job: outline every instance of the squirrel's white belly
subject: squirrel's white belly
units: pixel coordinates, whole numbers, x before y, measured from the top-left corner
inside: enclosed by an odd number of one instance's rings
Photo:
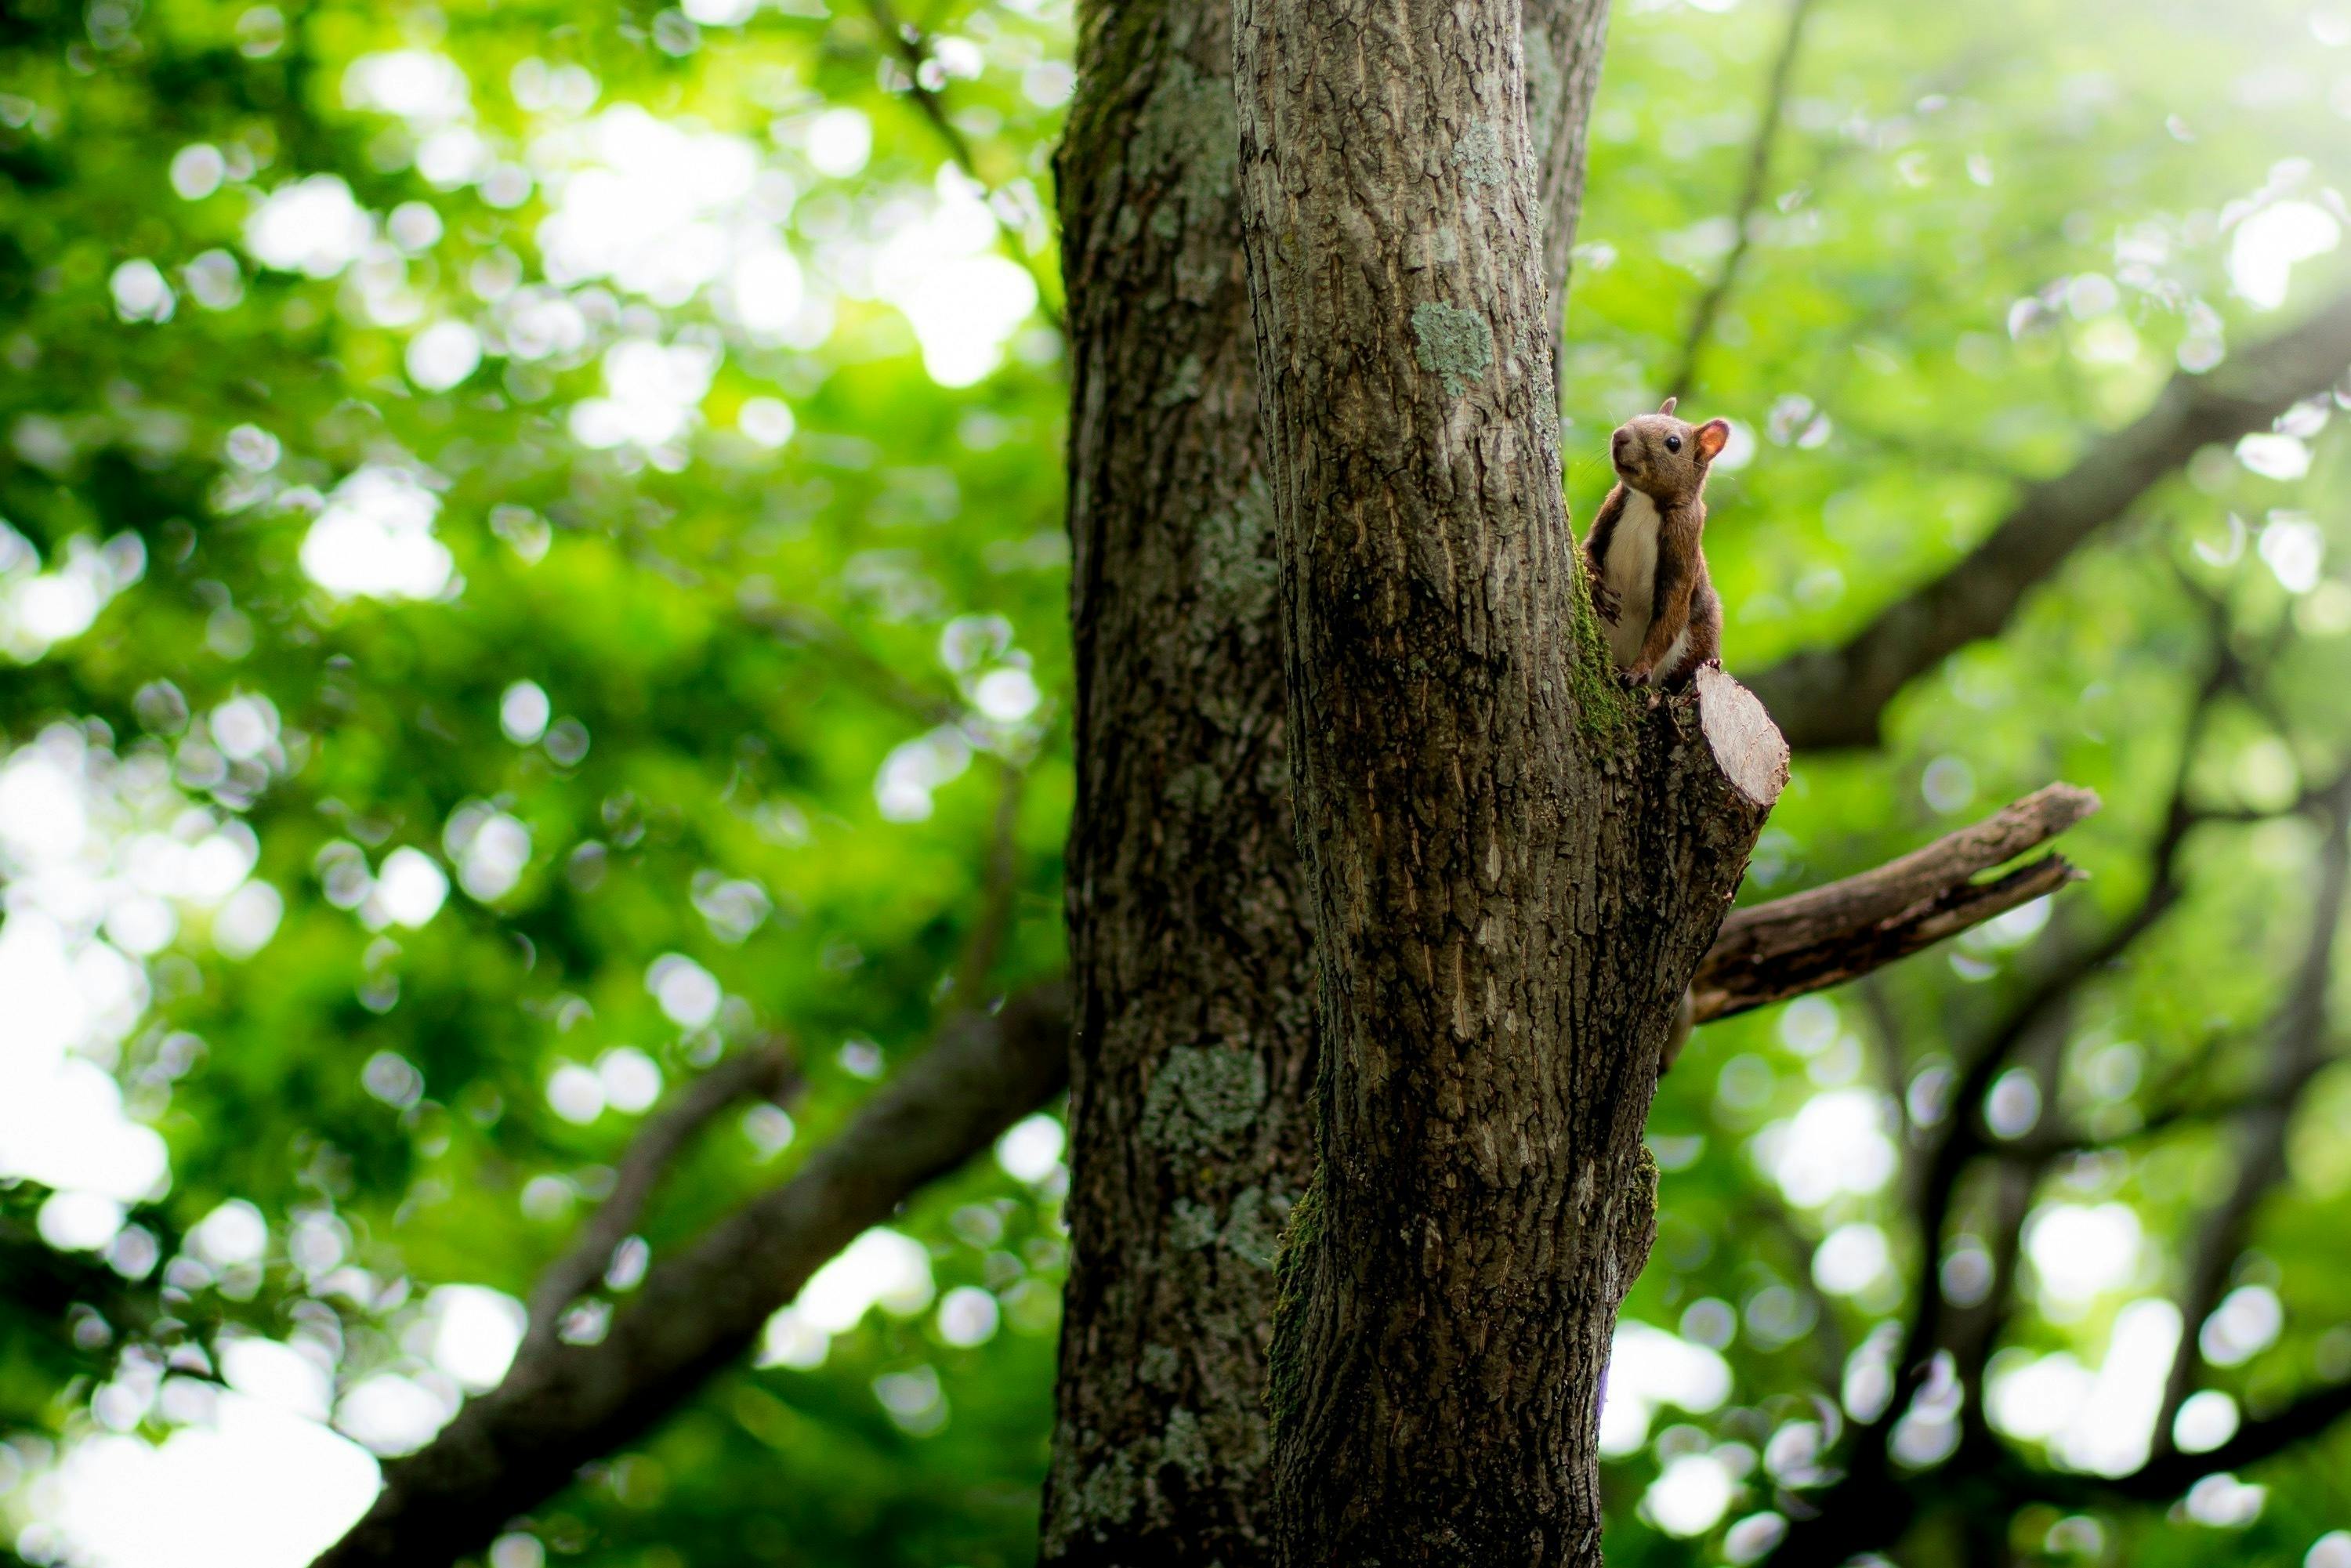
[[[1625,506],[1611,538],[1604,566],[1604,580],[1617,607],[1617,620],[1611,625],[1604,621],[1614,663],[1622,669],[1635,664],[1649,628],[1655,606],[1655,586],[1661,518],[1653,499],[1637,490],[1628,490]]]

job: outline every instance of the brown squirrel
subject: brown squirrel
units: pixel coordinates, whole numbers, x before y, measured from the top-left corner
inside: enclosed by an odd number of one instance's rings
[[[1614,664],[1627,685],[1664,687],[1681,684],[1703,664],[1719,660],[1722,614],[1700,544],[1706,512],[1702,492],[1710,463],[1727,444],[1730,426],[1719,417],[1698,426],[1675,417],[1677,398],[1667,398],[1656,414],[1638,416],[1614,432],[1611,455],[1619,480],[1603,503],[1584,544],[1586,564]],[[1693,998],[1685,990],[1661,1055],[1660,1071],[1671,1070],[1695,1024]]]
[[[1614,662],[1626,685],[1662,687],[1682,684],[1702,664],[1719,660],[1722,615],[1700,543],[1706,511],[1702,493],[1710,463],[1729,441],[1729,425],[1719,417],[1698,426],[1675,417],[1676,398],[1667,398],[1658,413],[1635,417],[1614,432],[1611,457],[1619,479],[1600,507],[1584,544],[1586,565]]]

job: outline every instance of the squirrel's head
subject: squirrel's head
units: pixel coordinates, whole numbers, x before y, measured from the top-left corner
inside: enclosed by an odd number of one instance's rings
[[[1702,489],[1709,465],[1727,444],[1730,431],[1727,421],[1718,418],[1697,426],[1674,415],[1677,399],[1668,397],[1658,413],[1635,417],[1614,432],[1611,455],[1616,473],[1628,486],[1658,500],[1670,502],[1693,497]]]

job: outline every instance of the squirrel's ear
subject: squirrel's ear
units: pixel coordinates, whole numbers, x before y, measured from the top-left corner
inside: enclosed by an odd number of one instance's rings
[[[1730,432],[1728,421],[1717,417],[1698,429],[1696,438],[1699,453],[1703,460],[1711,461],[1727,444]]]
[[[1666,415],[1671,415],[1675,411],[1677,402],[1677,397],[1670,396],[1662,403],[1659,413]]]

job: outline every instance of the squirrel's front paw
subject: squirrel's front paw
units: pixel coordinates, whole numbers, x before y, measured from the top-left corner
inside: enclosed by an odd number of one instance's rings
[[[1646,664],[1618,671],[1617,677],[1620,684],[1629,689],[1637,689],[1647,686],[1652,671]]]

